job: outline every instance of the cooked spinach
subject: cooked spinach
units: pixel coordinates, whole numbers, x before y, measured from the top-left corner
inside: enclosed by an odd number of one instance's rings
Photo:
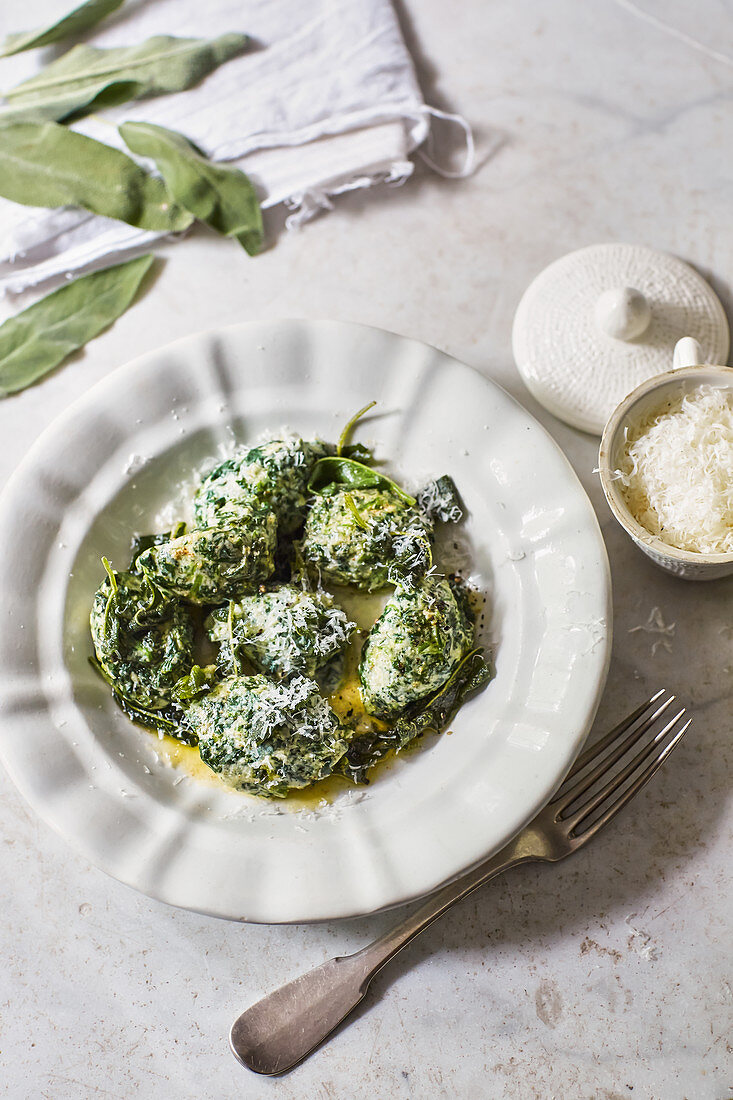
[[[231,677],[222,681],[208,694],[187,709],[184,725],[197,740],[202,760],[234,787],[270,797],[284,797],[292,788],[302,788],[330,774],[347,749],[345,732],[314,681],[296,675],[288,681],[275,682],[262,675],[246,677]]]
[[[351,585],[365,591],[375,591],[393,582],[425,574],[432,564],[432,524],[416,506],[388,488],[355,488],[347,491],[332,485],[316,495],[308,513],[301,545],[302,558],[326,580],[336,584]]]
[[[434,522],[458,523],[463,518],[464,512],[463,503],[453,480],[449,475],[444,475],[439,478],[430,482],[418,493],[417,504],[426,515]]]
[[[325,489],[337,486],[352,488],[376,488],[388,490],[412,506],[416,503],[415,498],[409,495],[388,477],[359,461],[341,456],[326,456],[318,461],[314,468],[307,488],[313,492],[321,492]]]
[[[158,709],[146,708],[137,704],[134,700],[123,693],[114,678],[100,663],[95,657],[89,656],[89,663],[95,670],[110,686],[114,700],[125,714],[134,722],[157,731],[189,744],[195,743],[187,731],[181,729],[179,721],[180,715],[178,708],[172,705],[162,706]]]
[[[331,448],[320,440],[308,441],[295,437],[288,439],[270,441],[244,451],[218,465],[203,480],[194,497],[195,516],[201,525],[214,525],[225,522],[247,522],[252,509],[267,509],[275,515],[281,535],[290,536],[302,525],[309,499],[308,481],[314,466]]]
[[[261,513],[258,525],[245,528],[232,526],[195,529],[188,533],[149,547],[136,558],[136,569],[159,586],[192,603],[202,605],[218,604],[247,592],[251,592],[273,572],[276,526],[271,514]]]
[[[220,645],[219,667],[227,674],[244,672],[247,661],[259,671],[272,676],[281,677],[299,673],[311,677],[345,648],[355,628],[344,612],[324,590],[311,592],[292,584],[284,584],[243,598],[213,612],[207,623],[210,638]]]
[[[217,671],[215,666],[202,667],[196,664],[191,668],[190,672],[177,681],[172,690],[172,698],[182,707],[191,702],[200,698],[212,690],[217,681]]]
[[[459,708],[473,693],[481,689],[491,679],[491,672],[480,649],[474,649],[466,655],[440,690],[428,700],[415,703],[384,732],[372,732],[358,735],[353,738],[345,755],[334,769],[357,783],[367,782],[368,770],[391,751],[397,752],[427,731],[441,732]]]
[[[120,704],[135,720],[175,734],[175,721],[171,711],[179,701],[176,690],[180,680],[190,674],[193,663],[193,622],[187,609],[147,577],[140,577],[130,573],[116,573],[104,558],[107,577],[96,593],[90,616],[90,624],[97,666],[110,684]]]
[[[471,647],[473,638],[473,621],[467,616],[465,603],[457,598],[451,585],[443,576],[429,575],[411,587],[400,587],[388,601],[369,634],[362,651],[359,672],[362,698],[367,712],[383,720],[392,721],[417,701],[434,693],[448,678]]]
[[[428,729],[442,729],[465,697],[485,683],[490,674],[481,653],[473,646],[473,615],[464,585],[432,570],[433,521],[457,522],[462,511],[456,488],[447,474],[426,486],[417,501],[351,453],[372,460],[369,449],[348,443],[350,431],[371,404],[351,418],[336,445],[296,438],[276,439],[242,451],[216,467],[200,483],[193,500],[197,527],[134,536],[130,571],[117,574],[105,560],[108,576],[95,597],[91,618],[95,666],[111,686],[115,700],[133,720],[198,746],[201,759],[230,785],[263,796],[280,798],[333,772],[366,783],[368,768],[391,751],[398,751]],[[372,592],[392,584],[396,588],[368,635],[359,658],[351,639],[357,629],[321,581]],[[219,649],[217,660],[204,633]],[[357,682],[349,671],[358,661]]]
[[[186,533],[186,523],[180,522],[171,531],[163,533],[143,535],[138,534],[133,536],[131,544],[131,562],[130,571],[134,573],[136,560],[142,552],[154,546],[159,546]]]
[[[347,422],[340,435],[336,448],[336,455],[340,457],[346,454],[347,457],[354,457],[353,451],[358,447],[363,446],[358,444],[352,447],[349,443],[350,436],[357,422],[372,408],[376,405],[376,401],[371,401],[355,413]],[[347,454],[345,453],[350,447],[351,453]],[[372,453],[365,448],[370,455]]]
[[[340,457],[352,459],[364,465],[370,466],[375,462],[373,451],[365,444],[360,442],[353,444],[347,444],[343,446]]]

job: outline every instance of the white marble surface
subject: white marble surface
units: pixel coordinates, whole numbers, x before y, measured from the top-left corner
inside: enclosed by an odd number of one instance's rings
[[[403,189],[345,198],[335,211],[251,262],[239,249],[201,233],[168,250],[156,283],[127,316],[43,384],[0,405],[0,481],[6,479],[40,429],[87,387],[132,356],[201,329],[255,317],[322,316],[372,323],[437,344],[499,381],[544,422],[571,458],[599,513],[615,575],[615,653],[597,727],[607,726],[658,684],[675,688],[692,707],[695,727],[655,781],[590,848],[560,866],[517,869],[456,909],[407,950],[376,983],[359,1015],[307,1063],[280,1080],[260,1080],[238,1066],[227,1051],[226,1034],[233,1015],[267,990],[326,958],[355,949],[390,924],[390,915],[332,925],[289,927],[240,926],[170,909],[132,892],[90,867],[35,818],[1,774],[0,1081],[14,1098],[160,1097],[346,1100],[365,1098],[627,1098],[720,1100],[733,1094],[730,863],[731,698],[733,579],[699,586],[667,578],[636,551],[612,522],[594,474],[596,443],[540,411],[518,380],[509,351],[512,312],[530,278],[562,252],[601,240],[636,241],[674,252],[711,277],[730,313],[733,242],[730,232],[731,63],[714,59],[636,16],[623,1],[466,0],[455,12],[441,0],[408,1],[399,5],[428,101],[463,111],[475,124],[481,150],[495,152],[471,180],[451,184],[422,169]],[[733,59],[733,8],[723,0],[639,0],[639,7]],[[667,649],[643,631],[628,633],[657,606],[675,629]],[[30,26],[58,8],[49,0],[27,0],[23,18]]]

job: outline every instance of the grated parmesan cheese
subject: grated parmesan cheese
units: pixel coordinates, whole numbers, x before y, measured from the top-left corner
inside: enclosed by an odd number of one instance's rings
[[[626,502],[633,515],[649,532],[668,544],[683,550],[704,553],[733,553],[733,391],[701,384],[696,390],[677,399],[664,412],[649,415],[629,433],[618,475]]]

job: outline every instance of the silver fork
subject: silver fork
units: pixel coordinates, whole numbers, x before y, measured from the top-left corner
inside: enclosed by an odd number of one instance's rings
[[[443,886],[413,913],[380,938],[354,954],[330,960],[271,993],[242,1013],[231,1027],[230,1042],[233,1053],[244,1066],[260,1074],[273,1075],[285,1073],[314,1050],[362,1000],[374,975],[398,952],[453,905],[508,868],[530,861],[558,861],[583,846],[646,784],[680,740],[691,721],[680,724],[686,708],[682,707],[656,734],[653,729],[676,697],[661,690],[580,755],[562,785],[535,818],[503,849],[458,880]],[[615,767],[634,748],[634,753],[627,764]]]

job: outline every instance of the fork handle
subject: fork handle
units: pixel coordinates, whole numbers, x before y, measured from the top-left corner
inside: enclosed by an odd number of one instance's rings
[[[467,874],[441,888],[413,913],[382,936],[354,954],[332,959],[266,996],[241,1014],[232,1026],[230,1040],[232,1051],[241,1063],[257,1073],[271,1075],[286,1072],[313,1051],[362,1000],[373,977],[396,954],[453,905],[508,868],[541,857],[533,843],[532,828],[525,830],[511,843]]]
[[[353,956],[368,961],[364,990],[379,970],[401,950],[454,905],[498,875],[515,866],[538,858],[523,842],[524,834],[520,834],[513,842],[466,874],[442,887],[405,919]]]

